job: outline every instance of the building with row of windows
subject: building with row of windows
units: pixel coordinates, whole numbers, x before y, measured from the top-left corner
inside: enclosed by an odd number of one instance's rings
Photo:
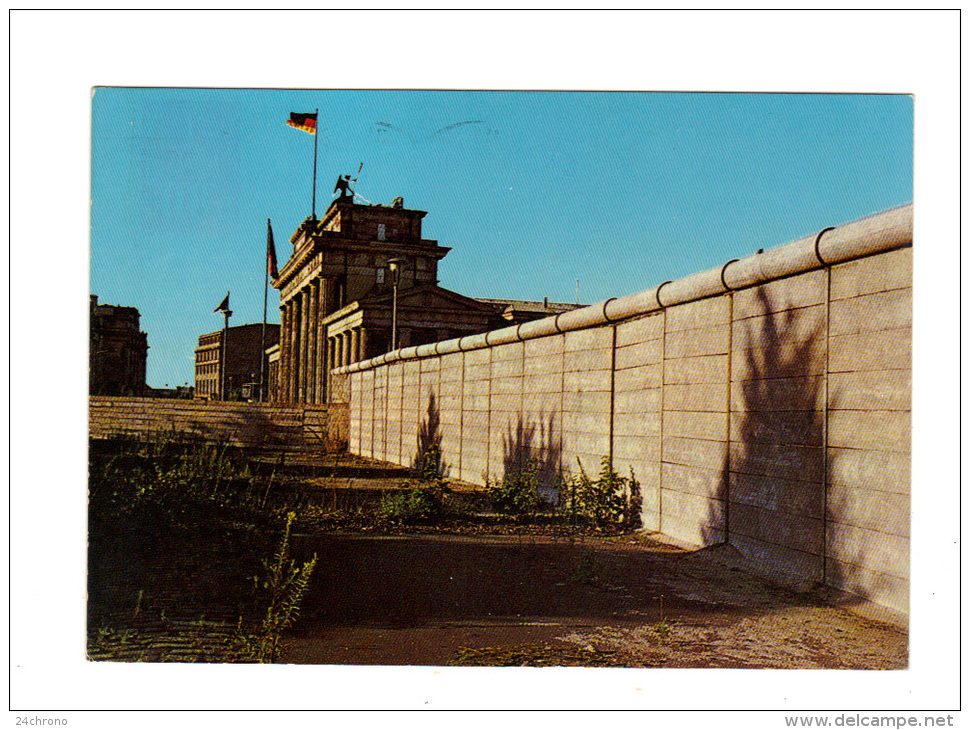
[[[259,399],[259,382],[267,366],[265,351],[260,365],[260,353],[279,342],[280,324],[265,324],[265,341],[262,323],[228,327],[228,339],[225,329],[201,335],[195,350],[195,397],[212,400],[240,400]]]

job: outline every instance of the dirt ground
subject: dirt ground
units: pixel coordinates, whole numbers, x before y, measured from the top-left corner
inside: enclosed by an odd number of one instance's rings
[[[637,536],[574,539],[536,535],[366,535],[345,533],[300,536],[301,550],[316,552],[320,559],[302,621],[289,638],[286,660],[293,663],[336,664],[540,666],[544,665],[900,669],[907,666],[908,632],[897,623],[867,617],[816,592],[798,593],[737,568],[738,558],[729,547],[690,552]]]

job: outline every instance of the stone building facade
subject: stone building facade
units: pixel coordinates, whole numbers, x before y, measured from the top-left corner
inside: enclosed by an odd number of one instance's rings
[[[234,400],[258,396],[258,390],[246,392],[254,384],[258,384],[260,376],[260,356],[262,348],[262,323],[234,326],[228,329],[228,360],[224,363],[223,350],[224,329],[201,335],[195,353],[195,397],[213,400]],[[280,324],[266,324],[266,349],[278,343],[280,332]],[[222,392],[222,367],[226,367],[227,379],[226,386],[228,397],[224,398]]]
[[[527,321],[559,312],[574,305],[472,299],[438,286],[438,263],[451,249],[421,236],[425,211],[405,209],[402,198],[396,198],[391,206],[357,204],[348,194],[334,201],[321,220],[307,218],[291,237],[292,253],[273,284],[280,292],[281,322],[275,400],[284,403],[327,403],[328,370],[385,353],[391,349],[394,311],[394,290],[389,261],[398,260],[396,343],[398,348],[430,343],[509,325],[514,315],[516,321]]]
[[[124,396],[142,396],[146,391],[147,333],[140,331],[140,316],[138,308],[99,304],[97,295],[90,295],[89,359],[89,391],[91,395]]]

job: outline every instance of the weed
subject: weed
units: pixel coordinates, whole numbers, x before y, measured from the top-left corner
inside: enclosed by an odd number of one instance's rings
[[[280,545],[270,561],[264,561],[266,576],[254,578],[254,582],[264,593],[266,608],[264,619],[255,630],[246,630],[240,617],[234,642],[236,653],[244,660],[256,663],[273,663],[279,659],[284,648],[282,640],[283,632],[294,623],[299,614],[300,606],[317,560],[317,556],[299,566],[290,557],[290,534],[295,515],[289,512]]]
[[[654,630],[662,642],[666,642],[669,637],[670,631],[670,627],[665,617],[663,607],[663,595],[660,595],[659,599],[660,611],[660,621],[654,626]]]
[[[440,447],[437,443],[432,443],[415,459],[414,474],[421,482],[431,483],[440,480],[442,475],[442,467]]]
[[[559,492],[559,508],[574,523],[578,520],[591,523],[599,527],[610,526],[636,530],[639,526],[642,501],[640,487],[632,470],[629,478],[618,475],[608,457],[603,457],[599,474],[595,480],[588,476],[580,460],[578,460],[579,473],[561,481]]]
[[[532,457],[521,470],[513,473],[506,472],[499,481],[486,480],[486,489],[493,507],[499,512],[512,515],[520,515],[533,514],[543,502],[540,494],[538,477],[539,469],[539,461]]]

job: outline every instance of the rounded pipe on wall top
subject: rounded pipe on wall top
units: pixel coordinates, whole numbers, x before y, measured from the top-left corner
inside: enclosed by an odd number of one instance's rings
[[[460,351],[460,338],[456,338],[436,343],[436,353],[434,354],[441,355],[454,353]]]
[[[818,233],[813,234],[777,248],[767,250],[758,255],[759,263],[763,276],[763,283],[822,267],[815,253],[815,244]]]
[[[552,316],[524,323],[519,326],[519,335],[520,339],[525,340],[558,334],[560,331],[556,326],[556,316]]]
[[[576,330],[605,324],[610,321],[604,316],[604,308],[609,300],[578,309],[572,310],[559,315],[556,325],[563,332]]]
[[[460,339],[459,344],[459,350],[466,351],[483,348],[487,346],[487,333],[481,333],[479,334],[466,336]]]
[[[668,307],[675,304],[679,304],[724,293],[727,289],[722,281],[721,268],[713,269],[670,282],[663,288],[663,306]]]
[[[657,299],[658,287],[622,297],[609,300],[604,304],[604,316],[611,321],[617,321],[636,316],[661,309]]]
[[[597,326],[653,312],[675,304],[679,304],[761,284],[818,268],[913,244],[913,205],[908,204],[835,228],[824,228],[810,236],[739,259],[733,259],[721,266],[674,281],[667,281],[654,288],[519,325],[423,346],[405,348],[342,368],[333,369],[335,373],[355,372],[403,359],[467,351]]]
[[[763,283],[766,279],[761,266],[761,254],[756,253],[741,259],[736,259],[729,262],[722,267],[722,280],[726,287],[731,290],[741,289]]]
[[[913,241],[913,207],[911,203],[903,206],[841,226],[826,233],[819,242],[818,251],[820,256],[830,265],[855,258],[910,245]]]
[[[486,346],[496,346],[520,341],[518,334],[518,326],[512,326],[497,330],[493,330],[486,333],[485,342]]]

